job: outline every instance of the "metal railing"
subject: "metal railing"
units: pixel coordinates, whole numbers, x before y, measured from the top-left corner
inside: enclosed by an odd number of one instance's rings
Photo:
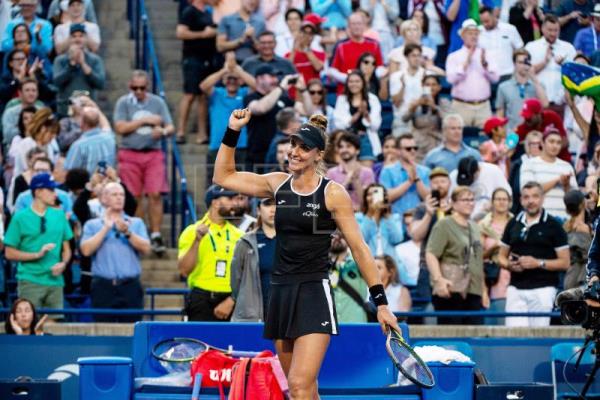
[[[152,93],[161,97],[166,101],[159,63],[149,18],[144,0],[128,0],[128,17],[130,24],[130,39],[135,40],[135,68],[147,71],[150,77],[152,86]],[[163,138],[162,147],[166,156],[170,156],[171,165],[170,188],[170,194],[168,204],[168,208],[171,215],[171,245],[175,246],[177,237],[177,216],[181,217],[179,226],[182,230],[189,224],[197,220],[196,209],[193,198],[189,191],[182,157],[173,135],[169,140]],[[165,157],[167,164],[169,157]]]

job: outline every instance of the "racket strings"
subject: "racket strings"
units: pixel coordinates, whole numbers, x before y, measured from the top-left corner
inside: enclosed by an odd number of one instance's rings
[[[434,383],[433,377],[429,369],[420,359],[417,354],[412,351],[407,346],[403,344],[401,339],[392,337],[390,340],[390,347],[396,361],[398,367],[405,376],[411,380],[416,381],[425,386],[432,386]]]

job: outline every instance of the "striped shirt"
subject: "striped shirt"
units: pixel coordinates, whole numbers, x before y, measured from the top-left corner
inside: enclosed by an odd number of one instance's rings
[[[95,171],[100,161],[105,161],[108,166],[116,167],[116,144],[114,134],[110,131],[104,131],[98,128],[94,128],[83,133],[81,137],[72,144],[67,154],[64,166],[65,169],[69,170],[75,168],[85,168],[91,175]]]

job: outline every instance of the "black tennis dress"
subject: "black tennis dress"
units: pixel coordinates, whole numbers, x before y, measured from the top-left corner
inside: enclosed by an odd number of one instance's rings
[[[291,174],[275,191],[276,211],[275,217],[276,239],[275,261],[267,316],[265,322],[264,336],[268,339],[292,339],[311,333],[339,334],[333,294],[329,280],[328,269],[331,234],[338,228],[325,203],[325,192],[330,180],[321,177],[318,185],[312,193],[300,194],[294,191]]]

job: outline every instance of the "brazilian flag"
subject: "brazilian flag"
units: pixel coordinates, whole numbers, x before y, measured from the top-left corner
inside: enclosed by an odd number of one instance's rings
[[[587,65],[571,62],[567,62],[561,66],[562,82],[563,86],[573,95],[577,95],[588,96],[594,100],[596,110],[600,113],[600,69]]]

